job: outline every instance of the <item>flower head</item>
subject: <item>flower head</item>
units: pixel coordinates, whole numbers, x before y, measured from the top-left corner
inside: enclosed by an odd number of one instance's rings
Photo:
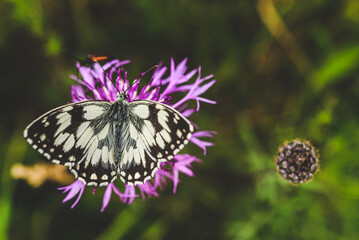
[[[127,72],[122,67],[130,62],[129,60],[122,61],[115,59],[102,65],[95,63],[90,66],[83,66],[78,63],[77,66],[82,78],[73,75],[70,77],[80,83],[74,86],[71,91],[73,102],[95,99],[114,102],[119,92],[126,91],[129,101],[144,99],[160,102],[168,105],[177,110],[187,117],[200,110],[200,102],[215,104],[216,102],[200,96],[209,89],[215,82],[212,75],[201,77],[201,68],[195,69],[187,73],[186,58],[176,66],[175,62],[171,58],[171,63],[169,76],[164,77],[167,71],[167,67],[160,66],[154,72],[150,81],[140,88],[140,79],[135,79],[134,83],[131,85],[127,78]],[[134,198],[141,196],[144,198],[154,196],[159,196],[158,191],[163,189],[164,185],[168,182],[173,181],[173,193],[175,193],[179,182],[179,173],[185,174],[193,177],[192,162],[201,162],[197,157],[186,154],[176,154],[171,162],[162,163],[160,168],[155,174],[153,178],[141,185],[133,186],[125,185],[122,193],[115,185],[115,182],[110,183],[105,190],[101,212],[108,206],[113,191],[118,196],[123,203],[130,204],[134,201]],[[213,145],[213,143],[201,140],[200,137],[213,137],[214,131],[201,131],[193,132],[190,141],[202,149],[205,156],[206,148]],[[59,189],[69,193],[64,200],[64,202],[74,197],[79,193],[78,197],[72,207],[76,205],[80,198],[86,185],[77,180],[73,184]],[[193,99],[197,105],[195,109],[188,108],[187,102]],[[183,97],[175,100],[174,95],[180,92],[185,93]],[[188,83],[196,74],[198,74],[194,82]],[[114,83],[110,82],[115,78]],[[140,194],[135,194],[137,190]],[[144,76],[143,72],[140,76]]]
[[[278,154],[276,158],[277,170],[282,177],[286,180],[293,184],[303,183],[311,180],[319,168],[319,156],[315,148],[307,141],[298,140],[294,140],[289,142],[285,142],[279,149]]]

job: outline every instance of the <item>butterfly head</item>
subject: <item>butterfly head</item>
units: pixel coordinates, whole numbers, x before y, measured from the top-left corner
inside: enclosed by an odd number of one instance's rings
[[[125,101],[129,102],[130,101],[129,96],[125,91],[122,91],[118,93],[116,99],[116,101]]]

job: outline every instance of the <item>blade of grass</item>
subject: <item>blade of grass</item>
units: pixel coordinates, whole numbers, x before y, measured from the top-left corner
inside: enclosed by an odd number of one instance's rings
[[[10,176],[10,172],[11,166],[15,163],[22,162],[27,148],[26,143],[22,137],[22,133],[17,131],[13,133],[13,134],[9,142],[8,148],[5,156],[1,172],[0,195],[0,239],[8,239],[8,229],[10,222],[12,205],[11,201],[14,189],[14,182]]]

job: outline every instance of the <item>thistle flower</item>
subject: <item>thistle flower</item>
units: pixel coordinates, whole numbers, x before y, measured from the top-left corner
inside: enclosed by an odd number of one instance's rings
[[[152,100],[166,104],[180,111],[185,117],[189,117],[194,113],[200,111],[200,102],[215,104],[216,102],[200,96],[209,89],[215,82],[212,75],[201,77],[201,67],[186,73],[187,69],[187,59],[185,59],[176,66],[174,60],[171,59],[170,73],[168,77],[164,77],[168,67],[158,67],[154,72],[151,81],[140,89],[139,88],[140,81],[136,81],[131,87],[127,77],[127,73],[123,68],[124,65],[129,63],[129,60],[122,61],[115,59],[102,65],[95,63],[91,66],[82,66],[78,62],[77,66],[82,78],[72,75],[71,78],[77,81],[78,85],[73,86],[71,93],[73,102],[95,99],[114,102],[118,93],[118,90],[123,91],[127,90],[129,101],[140,99]],[[101,212],[105,209],[109,203],[113,191],[118,196],[123,203],[131,204],[135,198],[141,196],[143,198],[155,196],[159,196],[158,191],[163,189],[164,185],[168,182],[173,181],[173,193],[175,193],[179,182],[179,177],[180,173],[190,176],[195,176],[192,170],[192,163],[202,161],[196,157],[186,154],[176,154],[171,162],[161,164],[161,168],[156,173],[152,179],[141,185],[133,186],[125,185],[123,193],[115,186],[115,182],[110,183],[105,190]],[[73,184],[58,189],[65,193],[69,192],[63,201],[64,203],[78,195],[77,199],[71,208],[75,206],[81,197],[86,185],[77,179]],[[217,132],[201,130],[193,133],[190,141],[202,149],[205,156],[208,145],[212,147],[213,143],[201,140],[200,137],[212,137]],[[172,95],[178,92],[184,92],[185,96],[177,101],[173,102]],[[197,105],[195,109],[188,108],[187,102],[191,100],[195,100]],[[192,78],[197,73],[197,79],[192,83],[188,83]],[[114,85],[111,81],[112,77],[116,77]],[[122,182],[116,180],[116,184],[122,185]]]
[[[294,140],[289,142],[285,142],[279,149],[276,159],[277,170],[282,177],[286,180],[293,184],[302,183],[311,180],[319,168],[319,156],[316,150],[308,141],[300,140]]]

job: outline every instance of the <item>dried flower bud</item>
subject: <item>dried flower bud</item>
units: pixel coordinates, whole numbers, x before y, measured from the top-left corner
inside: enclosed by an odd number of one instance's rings
[[[289,142],[285,142],[279,149],[276,159],[277,170],[282,177],[286,180],[293,184],[302,183],[311,180],[319,168],[319,155],[316,150],[308,141],[300,140],[294,140]]]
[[[41,163],[30,166],[26,166],[20,163],[17,163],[12,166],[11,170],[11,174],[14,179],[23,179],[27,181],[32,187],[39,187],[48,180],[62,184],[67,184],[71,183],[74,179],[72,175],[67,171],[67,167],[60,165],[53,165],[45,163]]]

